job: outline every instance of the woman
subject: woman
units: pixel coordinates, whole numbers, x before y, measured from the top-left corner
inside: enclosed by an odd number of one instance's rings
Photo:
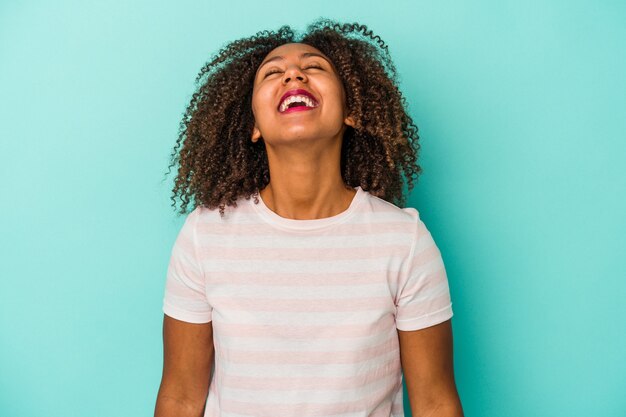
[[[164,297],[164,367],[155,416],[403,416],[402,380],[405,376],[413,416],[463,416],[453,374],[450,293],[441,254],[415,208],[402,208],[402,173],[412,188],[412,178],[422,170],[416,163],[419,137],[395,82],[396,73],[384,43],[363,25],[341,25],[323,18],[309,26],[299,41],[288,26],[231,43],[203,68],[197,80],[202,81],[187,111],[172,159],[180,164],[172,196],[182,199],[182,213],[193,198],[196,206],[187,217],[172,250]]]

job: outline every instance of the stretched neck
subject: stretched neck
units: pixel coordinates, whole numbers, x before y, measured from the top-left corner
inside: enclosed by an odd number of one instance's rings
[[[281,157],[280,162],[270,163],[270,183],[263,189],[259,193],[266,206],[282,217],[301,220],[316,219],[331,217],[345,211],[349,207],[356,192],[353,188],[345,185],[341,176],[339,158],[311,158],[310,154],[306,157],[299,157],[295,154]]]

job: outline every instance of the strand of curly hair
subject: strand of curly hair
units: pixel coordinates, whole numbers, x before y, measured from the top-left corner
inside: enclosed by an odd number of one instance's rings
[[[254,197],[258,204],[258,192],[270,182],[270,175],[267,156],[263,141],[252,142],[250,138],[254,123],[251,105],[254,78],[257,68],[270,51],[283,44],[297,42],[311,45],[326,54],[333,62],[343,83],[350,112],[355,120],[355,127],[348,126],[344,134],[341,153],[341,175],[346,186],[356,186],[400,207],[404,207],[403,176],[410,190],[422,169],[416,162],[420,148],[418,130],[408,113],[406,100],[397,86],[397,75],[386,44],[363,24],[340,24],[327,18],[319,18],[307,27],[300,39],[288,25],[283,26],[277,31],[262,31],[253,36],[228,43],[205,64],[195,80],[196,88],[179,127],[179,135],[171,155],[167,176],[174,165],[179,164],[171,198],[174,209],[179,198],[181,203],[179,214],[186,213],[189,205],[193,208],[199,205],[212,209],[218,208],[222,217],[227,206],[236,206],[237,199]]]

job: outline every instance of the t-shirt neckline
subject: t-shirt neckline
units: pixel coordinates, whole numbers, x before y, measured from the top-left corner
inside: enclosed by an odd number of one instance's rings
[[[260,215],[269,223],[273,225],[284,229],[300,231],[305,230],[314,230],[322,228],[342,222],[348,219],[355,211],[360,202],[364,197],[365,193],[360,186],[353,187],[356,191],[348,208],[342,212],[330,217],[315,219],[293,219],[282,217],[268,207],[263,200],[259,192],[257,195],[259,202],[257,205],[251,198],[250,201]]]

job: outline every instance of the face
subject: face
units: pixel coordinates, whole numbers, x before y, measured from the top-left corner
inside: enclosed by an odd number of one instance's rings
[[[354,120],[347,114],[346,97],[341,80],[332,62],[318,49],[302,43],[289,43],[276,48],[267,55],[257,69],[253,87],[252,106],[255,122],[251,140],[255,142],[262,137],[266,144],[273,145],[300,142],[321,141],[325,139],[342,139],[346,125],[354,126]],[[311,95],[309,103],[315,107],[301,107],[286,111],[284,106],[280,108],[281,100],[285,94],[296,89],[303,89]]]

